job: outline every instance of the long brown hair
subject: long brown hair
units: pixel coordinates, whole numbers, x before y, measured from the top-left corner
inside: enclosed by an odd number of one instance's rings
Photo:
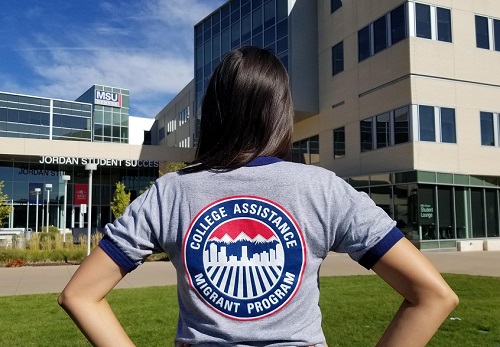
[[[204,170],[232,170],[242,166],[259,156],[274,156],[283,159],[290,151],[293,126],[293,108],[287,71],[279,59],[270,51],[255,47],[242,47],[227,54],[215,70],[211,78],[202,103],[199,139],[194,164],[182,171],[189,172]]]

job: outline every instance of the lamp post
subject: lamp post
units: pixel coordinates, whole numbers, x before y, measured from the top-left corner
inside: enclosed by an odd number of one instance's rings
[[[87,241],[87,257],[90,253],[91,235],[91,226],[92,204],[92,174],[94,170],[97,170],[97,164],[85,164],[85,169],[89,171],[89,185],[88,190],[89,188],[88,203],[88,220]]]
[[[36,194],[36,211],[35,216],[36,214],[35,227],[35,232],[38,232],[38,221],[39,203],[39,196],[41,192],[41,188],[35,188],[34,190]]]
[[[63,174],[62,179],[64,182],[64,196],[63,215],[62,225],[63,233],[63,245],[65,245],[66,239],[66,220],[67,200],[67,193],[68,181],[72,178],[68,175],[64,175]]]
[[[47,183],[46,185],[45,183],[45,189],[47,193],[47,202],[46,219],[46,232],[50,231],[49,230],[49,215],[50,197],[50,192],[52,189],[52,184]]]

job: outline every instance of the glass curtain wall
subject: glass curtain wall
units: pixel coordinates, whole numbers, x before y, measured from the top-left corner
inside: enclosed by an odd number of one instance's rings
[[[415,172],[365,176],[349,178],[348,182],[357,190],[367,193],[374,201],[380,207],[396,221],[398,227],[405,235],[409,239],[422,249],[445,248],[455,248],[457,240],[462,239],[500,237],[500,188],[497,177],[477,177],[458,175],[439,173],[424,173],[420,176],[442,181],[456,182],[462,180],[470,181],[470,186],[461,186],[450,184],[429,184],[413,182],[418,180],[419,173]],[[472,185],[482,185],[482,187]]]
[[[83,227],[87,225],[86,215],[80,215],[82,201],[77,200],[80,193],[87,194],[89,173],[85,170],[84,166],[68,165],[52,165],[33,162],[16,162],[0,160],[0,181],[4,182],[3,193],[8,195],[7,202],[14,207],[14,211],[9,220],[5,221],[3,227],[28,228],[40,231],[42,226],[51,225],[61,228],[62,224],[64,201],[64,182],[61,177],[68,174],[71,178],[68,185],[66,220],[66,228]],[[158,176],[158,168],[136,167],[123,168],[100,166],[93,174],[92,197],[92,205],[93,227],[102,227],[114,219],[111,212],[110,205],[117,181],[121,181],[131,193],[132,200],[146,189]],[[49,193],[46,189],[46,184],[53,185]],[[36,188],[41,189],[37,199]],[[37,226],[37,214],[38,216],[38,229]]]

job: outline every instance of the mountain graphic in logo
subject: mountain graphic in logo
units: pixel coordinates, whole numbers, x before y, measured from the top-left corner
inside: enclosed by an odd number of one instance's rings
[[[280,240],[269,227],[262,222],[252,219],[243,218],[233,220],[223,224],[214,230],[208,239],[203,259],[205,270],[212,282],[219,290],[232,297],[245,298],[252,298],[262,295],[272,288],[281,275],[284,263],[284,252]]]

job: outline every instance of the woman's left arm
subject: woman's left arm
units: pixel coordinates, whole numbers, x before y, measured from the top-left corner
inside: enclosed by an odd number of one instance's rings
[[[127,273],[111,259],[100,247],[96,247],[92,253],[88,256],[75,273],[58,298],[58,302],[70,316],[89,341],[95,346],[135,346],[130,339],[114,314],[105,297]]]

